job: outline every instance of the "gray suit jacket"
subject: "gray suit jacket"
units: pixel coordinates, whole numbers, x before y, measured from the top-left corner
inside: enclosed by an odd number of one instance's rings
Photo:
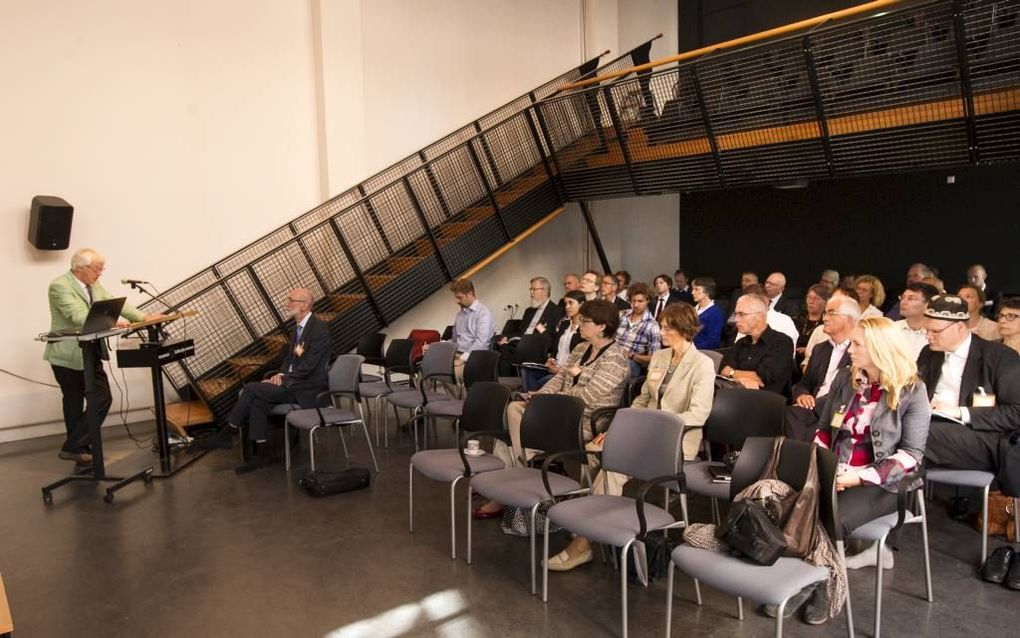
[[[931,411],[924,382],[919,380],[912,386],[908,386],[902,391],[896,411],[890,410],[884,399],[877,406],[870,427],[870,431],[874,454],[874,461],[877,466],[898,450],[902,449],[916,459],[919,465],[922,461],[930,423]],[[837,373],[820,411],[819,427],[828,427],[833,415],[842,406],[849,406],[855,393],[851,383],[851,368],[847,367]],[[896,491],[898,476],[890,474],[883,488],[889,491]]]

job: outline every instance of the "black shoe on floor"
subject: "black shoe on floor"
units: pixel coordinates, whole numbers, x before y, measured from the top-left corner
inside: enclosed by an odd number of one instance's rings
[[[263,468],[271,464],[273,461],[270,449],[268,443],[255,443],[256,451],[250,459],[241,465],[235,468],[235,473],[239,475],[249,473]]]
[[[970,499],[967,497],[952,497],[948,510],[948,516],[952,519],[957,521],[966,522],[970,515]]]
[[[789,598],[786,603],[783,614],[784,619],[790,619],[796,612],[812,595],[817,585],[813,584],[804,588]],[[760,611],[765,615],[771,618],[776,618],[778,614],[778,605],[773,605],[769,604],[760,606]]]
[[[997,584],[1002,584],[1007,577],[1007,573],[1011,573],[1015,572],[1015,576],[1020,580],[1020,568],[1015,567],[1011,570],[1011,562],[1014,566],[1018,563],[1014,558],[1015,554],[1014,550],[1007,545],[996,548],[981,567],[981,578],[986,581]]]
[[[803,620],[810,625],[820,625],[826,623],[829,619],[829,600],[827,594],[826,583],[822,582],[816,587],[810,600],[804,609]]]
[[[1010,567],[1003,583],[1005,587],[1015,590],[1020,590],[1020,553],[1014,552]]]

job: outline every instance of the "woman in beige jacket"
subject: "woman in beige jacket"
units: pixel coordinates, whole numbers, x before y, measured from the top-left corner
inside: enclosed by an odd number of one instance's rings
[[[714,395],[715,365],[708,356],[697,351],[692,342],[700,327],[696,311],[687,303],[678,303],[665,307],[659,318],[663,348],[652,355],[642,393],[634,401],[630,407],[667,410],[678,415],[686,426],[696,428],[686,433],[683,442],[683,453],[685,461],[695,460],[701,441],[701,430],[711,410]],[[576,536],[564,550],[549,559],[549,569],[555,571],[567,571],[594,558],[588,538]],[[593,493],[620,495],[629,477],[613,472],[600,471],[593,482]],[[600,450],[604,433],[592,439],[589,449]]]

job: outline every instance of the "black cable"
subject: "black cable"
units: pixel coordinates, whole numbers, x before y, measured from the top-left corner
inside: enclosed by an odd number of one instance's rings
[[[120,369],[123,383],[122,387],[108,360],[102,364],[109,366],[109,372],[108,376],[113,379],[114,383],[118,390],[119,394],[119,415],[123,426],[128,436],[135,444],[137,448],[144,449],[146,445],[145,441],[136,437],[131,430],[127,421],[127,413],[130,409],[130,402],[129,395],[127,390],[128,386],[124,369]],[[116,342],[115,351],[119,345],[119,336]],[[150,439],[149,446],[153,440]]]
[[[3,368],[0,368],[0,372],[25,381],[42,386],[56,388],[60,389],[60,386],[55,384],[40,381],[15,373]]]

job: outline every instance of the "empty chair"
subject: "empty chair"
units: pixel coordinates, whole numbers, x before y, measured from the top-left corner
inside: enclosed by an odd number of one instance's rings
[[[472,385],[463,404],[463,412],[460,416],[460,435],[456,448],[419,451],[411,457],[409,471],[409,531],[414,532],[414,507],[413,492],[414,476],[416,472],[432,480],[449,483],[450,489],[450,530],[451,558],[456,558],[455,489],[460,480],[485,472],[504,469],[504,463],[496,457],[487,453],[476,456],[469,456],[464,453],[464,444],[469,436],[480,431],[503,431],[504,412],[510,399],[510,391],[500,384],[489,382],[480,382]]]
[[[420,375],[417,388],[393,392],[382,397],[393,409],[399,423],[398,407],[412,411],[412,425],[416,422],[415,418],[426,403],[451,398],[449,395],[428,389],[429,384],[442,381],[455,385],[454,358],[456,354],[456,344],[452,342],[436,342],[430,344],[422,359]],[[420,446],[416,428],[413,432],[416,449]]]
[[[384,346],[386,338],[386,334],[379,332],[374,333],[368,333],[359,338],[355,353],[364,357],[364,365],[380,366],[384,366]],[[370,375],[362,374],[362,383],[369,383],[382,381],[382,377],[374,374]]]
[[[464,366],[463,375],[463,382],[465,389],[469,391],[475,383],[483,382],[498,383],[497,369],[500,353],[492,350],[479,350],[472,352]],[[422,420],[427,422],[436,418],[444,418],[453,419],[457,425],[463,409],[465,399],[447,397],[442,399],[425,401],[414,420]]]
[[[704,426],[703,435],[706,447],[713,443],[724,445],[732,449],[741,449],[747,437],[779,436],[782,432],[786,403],[784,398],[774,393],[747,389],[726,389],[715,392],[712,410]],[[730,492],[730,484],[714,481],[709,466],[724,467],[723,463],[709,460],[684,464],[687,493],[713,498],[712,507],[714,519],[718,522],[718,506],[716,499],[728,500]]]
[[[309,432],[309,447],[311,470],[315,471],[315,434],[319,429],[337,427],[345,455],[349,458],[346,442],[342,430],[343,426],[360,424],[376,471],[379,471],[372,444],[364,419],[359,388],[361,367],[363,360],[361,355],[340,355],[331,367],[328,374],[329,390],[320,394],[317,398],[317,404],[323,397],[330,397],[332,403],[331,407],[317,407],[308,409],[292,410],[285,417],[285,437],[286,469],[290,469],[291,461],[289,427],[294,427]],[[350,399],[357,408],[357,415],[351,410],[337,407],[339,400],[346,397]]]
[[[782,637],[783,614],[787,600],[806,586],[829,579],[829,569],[792,557],[781,557],[772,566],[762,566],[729,554],[685,545],[674,548],[668,568],[667,589],[667,636],[670,635],[673,598],[674,565],[693,578],[697,604],[702,605],[700,582],[737,597],[738,617],[743,620],[743,598],[778,606],[775,636]],[[782,446],[776,476],[799,492],[803,488],[812,451],[816,456],[819,482],[819,520],[836,546],[841,565],[845,557],[841,527],[838,523],[835,486],[836,458],[829,450],[801,441],[785,440]],[[746,440],[734,470],[730,490],[731,499],[758,480],[771,456],[774,438],[753,437]],[[854,637],[849,592],[845,600],[849,637]]]
[[[521,366],[526,363],[544,364],[548,357],[548,347],[549,339],[547,335],[538,333],[523,336],[518,342],[514,354],[514,366],[518,372],[518,376],[504,377],[499,377],[499,382],[505,385],[512,390],[518,390],[522,384],[522,377]]]
[[[663,485],[677,489],[682,482],[683,455],[681,445],[684,428],[683,421],[675,414],[668,411],[626,408],[617,411],[604,439],[601,469],[630,476],[641,481],[638,498],[604,494],[593,494],[558,502],[549,509],[543,532],[544,556],[548,556],[549,523],[553,523],[593,541],[621,548],[620,556],[622,635],[627,637],[627,557],[633,543],[644,540],[646,533],[684,525],[664,509],[644,502],[649,489]],[[543,560],[543,603],[548,599],[548,562]],[[543,473],[558,456],[587,454],[583,450],[548,456],[543,467]],[[557,496],[549,492],[549,499]]]
[[[944,484],[962,487],[978,488],[982,490],[982,531],[980,564],[984,563],[987,557],[988,541],[988,502],[990,486],[996,476],[989,472],[973,470],[957,470],[934,468],[928,468],[925,473],[925,479],[930,484]],[[1013,510],[1016,529],[1020,532],[1020,511],[1018,511],[1019,499],[1013,498]]]
[[[508,506],[519,507],[529,511],[529,531],[531,555],[531,593],[536,594],[536,551],[535,518],[538,508],[553,497],[576,493],[582,490],[580,483],[569,477],[530,467],[519,467],[499,470],[478,475],[469,484],[467,499],[467,562],[471,564],[471,537],[473,519],[471,509],[473,492]],[[582,424],[584,403],[572,396],[547,394],[533,396],[524,411],[521,423],[521,443],[523,448],[538,450],[545,455],[583,449]],[[508,432],[488,432],[510,445]]]
[[[392,339],[385,354],[383,364],[383,380],[375,382],[362,382],[359,386],[359,392],[363,398],[372,400],[372,407],[368,410],[375,424],[376,445],[379,445],[379,422],[381,417],[384,437],[383,444],[388,447],[388,434],[386,413],[381,399],[392,392],[405,390],[411,387],[411,380],[413,372],[411,357],[413,342],[409,339]],[[406,375],[406,379],[397,380],[392,377],[399,375]]]

